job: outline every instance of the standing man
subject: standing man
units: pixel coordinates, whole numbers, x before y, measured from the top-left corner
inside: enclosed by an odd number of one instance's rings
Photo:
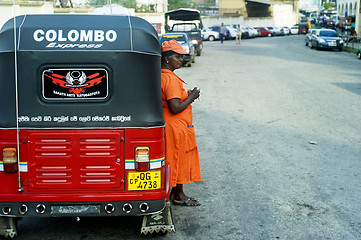
[[[242,34],[242,30],[240,24],[238,24],[237,27],[236,43],[236,44],[240,44],[241,42]]]
[[[225,28],[223,21],[221,24],[220,30],[220,34],[219,32],[221,42],[222,44],[225,36],[226,28],[226,26]]]

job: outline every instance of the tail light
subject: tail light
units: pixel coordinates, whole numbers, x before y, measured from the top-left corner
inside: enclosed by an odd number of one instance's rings
[[[135,148],[135,167],[137,171],[148,171],[150,168],[150,151],[149,147],[145,146],[139,146]]]
[[[3,159],[4,171],[8,173],[14,173],[18,172],[18,164],[17,153],[17,149],[14,147],[6,147],[4,148],[3,149]]]

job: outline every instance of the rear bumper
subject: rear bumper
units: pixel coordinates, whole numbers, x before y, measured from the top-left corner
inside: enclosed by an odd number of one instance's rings
[[[183,57],[183,63],[187,63],[191,61],[192,60],[192,56],[189,54],[184,54]]]
[[[125,201],[112,201],[90,202],[0,202],[0,216],[9,217],[64,217],[99,216],[127,216],[146,215],[162,211],[165,206],[165,199],[161,199],[157,200],[147,200]]]
[[[338,49],[342,48],[343,45],[342,44],[338,44],[335,46],[329,46],[326,42],[325,44],[321,44],[319,43],[318,47],[324,49]]]

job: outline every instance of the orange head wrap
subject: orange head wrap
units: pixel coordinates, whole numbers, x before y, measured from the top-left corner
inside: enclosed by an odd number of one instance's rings
[[[187,54],[183,49],[181,45],[175,40],[173,39],[174,40],[166,41],[162,44],[162,52],[171,51],[173,51],[179,54]]]

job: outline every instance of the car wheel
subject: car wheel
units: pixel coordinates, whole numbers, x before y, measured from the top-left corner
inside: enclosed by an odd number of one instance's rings
[[[267,34],[268,37],[272,37],[272,34],[270,33]]]
[[[311,48],[312,50],[313,46],[311,41],[310,40],[308,44],[309,48]]]
[[[201,50],[197,50],[196,53],[197,56],[201,56]]]
[[[338,50],[341,52],[342,51],[342,47],[341,46]]]
[[[192,66],[192,62],[191,61],[187,63],[187,67],[191,67]]]
[[[361,59],[361,52],[359,51],[358,50],[357,57],[359,59]]]
[[[193,55],[192,62],[193,63],[195,63],[195,57]]]
[[[216,38],[212,35],[211,34],[208,38],[209,41],[214,41],[215,39]]]
[[[307,42],[305,42],[305,46],[308,46],[310,44]]]

